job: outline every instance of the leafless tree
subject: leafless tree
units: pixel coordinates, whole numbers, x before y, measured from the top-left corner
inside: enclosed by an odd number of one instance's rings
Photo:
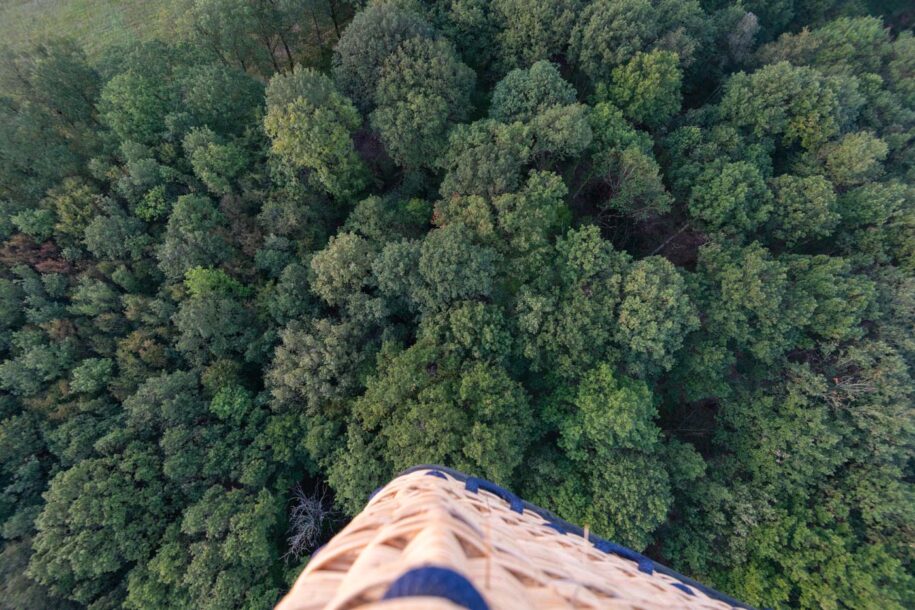
[[[727,40],[730,53],[734,61],[738,63],[745,61],[751,53],[756,36],[760,30],[757,16],[751,12],[747,12],[735,25],[733,29],[728,35]]]
[[[309,553],[317,546],[324,528],[333,515],[333,509],[327,498],[327,488],[321,483],[308,493],[298,482],[292,490],[292,506],[289,517],[288,549],[284,557],[298,559],[304,555]]]

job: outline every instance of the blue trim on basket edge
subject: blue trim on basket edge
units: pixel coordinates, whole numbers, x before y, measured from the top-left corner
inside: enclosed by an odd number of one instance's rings
[[[519,497],[502,487],[490,481],[474,477],[467,477],[465,483],[465,489],[473,493],[477,493],[481,489],[490,493],[509,503],[512,511],[522,514],[524,509],[523,502]]]
[[[672,583],[672,586],[678,589],[683,591],[689,595],[691,596],[695,596],[695,594],[687,585],[680,583]]]
[[[389,587],[381,599],[386,600],[407,597],[421,596],[438,597],[446,599],[468,610],[490,610],[483,597],[470,580],[458,572],[450,568],[439,566],[430,565],[409,570],[397,578]]]
[[[427,475],[447,479],[448,476],[465,484],[466,488],[475,493],[479,488],[492,493],[510,504],[513,511],[521,513],[525,510],[533,512],[547,521],[546,526],[562,534],[584,537],[584,529],[566,521],[549,511],[526,501],[509,491],[487,480],[469,476],[459,471],[438,465],[428,465],[424,464],[409,468],[399,473],[396,478],[419,471],[428,471]],[[677,572],[631,549],[593,535],[589,533],[588,539],[601,551],[611,553],[637,563],[640,570],[648,574],[657,572],[671,577],[681,582],[671,584],[676,588],[694,596],[692,589],[699,590],[709,597],[735,607],[750,610],[755,610],[752,606],[748,605]],[[373,491],[373,498],[383,487]]]

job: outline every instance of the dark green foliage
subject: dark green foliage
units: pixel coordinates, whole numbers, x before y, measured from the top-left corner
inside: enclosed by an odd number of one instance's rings
[[[362,477],[348,471],[353,468],[387,472],[389,476],[416,463],[448,463],[504,484],[512,482],[514,472],[521,462],[524,448],[530,440],[531,416],[527,398],[522,387],[502,370],[487,363],[463,359],[449,350],[427,342],[420,342],[399,353],[388,347],[379,357],[383,363],[374,377],[367,382],[366,392],[354,405],[355,422],[348,432],[348,443],[338,451],[357,450],[345,459],[336,459],[330,471],[330,480],[339,490],[341,499],[350,510],[358,509],[371,489],[355,485]]]
[[[602,239],[596,227],[591,226],[570,232],[556,243],[550,275],[541,275],[533,285],[522,287],[518,292],[515,311],[522,353],[530,360],[532,370],[560,378],[574,378],[582,370],[603,361],[616,361],[620,356],[612,337],[617,308],[621,299],[622,274],[628,261],[627,255],[615,251],[610,243]]]
[[[148,451],[138,448],[129,448],[119,455],[84,460],[72,468],[57,475],[50,483],[45,506],[35,525],[39,532],[33,544],[32,574],[38,582],[46,585],[58,595],[86,604],[92,603],[110,594],[118,587],[120,579],[135,563],[148,560],[168,519],[169,493],[159,472],[161,466],[157,457]]]
[[[528,131],[520,122],[508,125],[491,120],[483,120],[470,124],[457,125],[452,131],[440,166],[447,172],[440,188],[443,197],[472,194],[491,195],[513,191],[518,185],[522,168],[531,155],[531,139]]]
[[[346,29],[343,36],[335,47],[333,65],[334,80],[345,94],[354,99],[362,111],[371,108],[376,104],[375,94],[385,63],[405,41],[417,38],[433,38],[435,33],[432,27],[414,8],[411,2],[381,1],[372,3],[367,8],[359,12]]]
[[[527,122],[543,111],[553,106],[573,104],[576,100],[576,91],[569,83],[563,80],[556,66],[546,61],[539,61],[527,69],[517,69],[510,72],[494,87],[489,114],[491,118],[504,122],[520,121]]]
[[[527,68],[539,61],[546,60],[563,53],[568,44],[569,35],[575,22],[576,13],[582,9],[582,3],[578,0],[495,0],[492,4],[493,19],[499,31],[496,35],[498,61],[505,69],[516,68]]]
[[[534,159],[541,161],[551,158],[563,159],[576,156],[591,143],[592,134],[585,106],[576,103],[574,88],[562,79],[556,67],[545,61],[539,61],[528,70],[515,69],[496,85],[490,110],[490,116],[505,123],[510,123],[514,126],[525,124],[532,144],[531,153]]]
[[[667,192],[660,175],[661,171],[651,149],[652,143],[648,135],[635,129],[625,119],[621,111],[611,104],[603,101],[590,109],[589,122],[594,136],[589,148],[591,165],[589,178],[609,187],[609,196],[600,198],[596,203],[603,214],[620,213],[643,218],[669,211],[672,199]]]
[[[626,0],[619,2],[600,0],[589,4],[577,15],[570,41],[570,50],[580,69],[595,83],[609,81],[613,69],[626,63],[639,52],[655,49],[664,49],[674,52],[682,63],[690,63],[697,46],[696,34],[701,27],[703,16],[699,3],[691,0]]]
[[[181,96],[173,75],[176,52],[158,43],[152,43],[133,50],[124,60],[124,69],[107,82],[101,92],[100,109],[104,121],[116,133],[120,140],[152,145],[165,129],[166,117],[178,104]]]
[[[93,65],[72,42],[52,42],[4,58],[0,81],[0,607],[25,608],[270,608],[302,566],[287,546],[290,497],[326,486],[340,517],[360,511],[370,491],[417,462],[437,462],[494,480],[536,503],[761,608],[915,608],[912,470],[915,345],[915,38],[874,3],[745,0],[378,0],[371,2],[195,0],[171,40],[109,50]]]
[[[264,87],[261,83],[243,72],[216,64],[192,65],[181,75],[182,99],[181,111],[188,115],[187,122],[194,126],[206,126],[219,134],[241,134],[251,122],[258,119],[258,114],[262,104]]]
[[[214,132],[208,129],[195,129],[185,137],[183,145],[195,174],[214,195],[227,195],[235,189],[233,183],[246,167],[248,163],[246,152],[237,145],[230,143],[221,143]],[[165,195],[156,194],[157,201],[143,200],[147,211],[143,216],[149,220],[160,215],[160,211],[164,204],[157,199]]]
[[[0,70],[0,139],[3,143],[0,149],[0,201],[8,200],[19,205],[35,203],[64,178],[77,172],[96,146],[97,107],[101,84],[98,72],[88,64],[84,53],[72,41],[57,41],[37,46],[30,54],[15,54],[8,52]]]
[[[182,303],[172,320],[179,335],[174,346],[192,362],[201,366],[211,359],[234,356],[241,357],[254,339],[257,329],[251,312],[236,296],[213,292],[202,295],[193,295]]]
[[[611,365],[601,364],[585,374],[577,386],[560,392],[545,414],[554,420],[559,433],[558,446],[569,461],[555,464],[561,469],[554,473],[547,469],[534,486],[534,492],[540,501],[628,546],[641,549],[647,545],[652,531],[664,520],[672,499],[671,486],[660,440],[660,432],[653,421],[656,415],[655,401],[645,383],[624,378],[616,379]]]
[[[688,207],[690,216],[711,231],[724,231],[739,234],[751,234],[756,227],[766,221],[772,208],[770,201],[771,195],[758,168],[749,163],[741,161],[732,163],[710,164],[697,178],[689,198]]]
[[[490,296],[493,290],[493,280],[497,270],[498,256],[490,247],[474,245],[470,233],[463,224],[455,223],[431,232],[420,248],[418,271],[426,286],[423,297],[430,307],[441,307],[455,301],[472,298],[482,298]]]
[[[458,59],[452,46],[447,41],[422,38],[414,38],[406,41],[384,61],[378,80],[375,97],[378,106],[371,116],[371,121],[391,157],[401,165],[410,168],[432,166],[446,144],[446,135],[450,127],[470,114],[470,96],[474,80],[474,73]]]
[[[162,244],[157,253],[160,269],[170,279],[176,280],[182,277],[189,268],[200,266],[211,266],[224,261],[231,253],[230,247],[221,231],[226,223],[225,218],[207,197],[194,195],[180,197],[169,217],[165,235]]]
[[[622,295],[617,324],[617,339],[625,348],[627,370],[636,375],[645,376],[656,373],[658,369],[669,370],[676,361],[676,355],[688,333],[698,328],[699,322],[696,310],[689,298],[683,276],[667,260],[659,257],[650,257],[639,260],[630,267],[623,282]]]

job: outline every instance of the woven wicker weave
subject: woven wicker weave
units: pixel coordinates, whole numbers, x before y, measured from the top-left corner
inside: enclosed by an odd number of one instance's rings
[[[277,605],[277,610],[347,609],[374,610],[454,610],[462,607],[440,597],[406,597],[380,601],[391,583],[411,568],[430,565],[447,567],[467,578],[480,593],[491,610],[530,608],[556,609],[589,608],[628,609],[722,609],[735,607],[665,572],[640,570],[638,561],[596,548],[595,539],[567,532],[530,505],[509,504],[503,494],[477,489],[454,473],[430,469],[417,470],[398,477],[378,492],[358,516],[313,557],[287,596]]]

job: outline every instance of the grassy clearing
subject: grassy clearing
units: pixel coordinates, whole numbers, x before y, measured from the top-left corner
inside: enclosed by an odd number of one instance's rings
[[[96,56],[109,45],[158,38],[167,38],[174,29],[174,23],[185,11],[193,0],[0,0],[0,43],[17,49],[42,40],[55,37],[70,37],[82,43],[90,56]]]

